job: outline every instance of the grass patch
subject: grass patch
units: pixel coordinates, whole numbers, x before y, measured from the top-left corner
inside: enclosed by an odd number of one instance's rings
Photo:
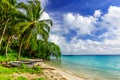
[[[10,75],[0,74],[0,80],[28,80],[26,77],[22,76],[18,76],[17,79],[16,79]]]
[[[8,53],[8,60],[7,59],[5,55],[0,55],[0,60],[1,62],[5,61],[16,61],[17,59],[17,52],[16,54],[14,53]],[[21,60],[28,60],[30,58],[24,57],[20,57]]]
[[[16,67],[8,68],[0,66],[0,74],[6,74],[19,73],[34,73],[38,74],[42,73],[42,72],[41,68],[37,69],[38,68],[28,68],[26,67],[22,68],[24,67],[18,68]]]
[[[38,66],[36,66],[32,68],[28,68],[25,64],[21,64],[20,67],[10,67],[12,68],[2,67],[4,66],[0,65],[0,80],[28,80],[26,77],[20,76],[18,78],[14,79],[13,75],[12,77],[11,74],[16,73],[21,73],[19,74],[24,73],[37,74],[41,74],[42,72],[41,68]],[[14,61],[18,60],[17,59],[16,57],[18,56],[15,54],[9,53],[11,54],[8,54],[9,59],[7,61],[6,56],[2,55],[4,56],[0,56],[0,62]],[[24,60],[28,60],[29,58],[22,57],[19,59]],[[39,80],[47,80],[43,78],[38,78],[40,79],[36,79]]]
[[[41,70],[40,66],[36,66],[32,68],[35,70],[41,71]]]
[[[13,69],[7,68],[0,66],[0,74],[9,74],[13,72]]]
[[[28,80],[26,77],[20,76],[16,79],[19,80]]]
[[[32,80],[48,80],[46,79],[42,77],[43,78],[36,78]]]
[[[0,74],[0,80],[13,80],[12,77],[13,76],[7,75]]]
[[[0,56],[0,60],[1,62],[6,61],[7,61],[6,57],[4,56]]]

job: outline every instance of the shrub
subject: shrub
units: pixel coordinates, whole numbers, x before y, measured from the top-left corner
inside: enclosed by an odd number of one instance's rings
[[[20,64],[20,68],[23,69],[27,68],[28,67],[24,64]]]
[[[41,70],[40,66],[36,66],[34,67],[33,68],[33,69],[41,71],[39,70]]]

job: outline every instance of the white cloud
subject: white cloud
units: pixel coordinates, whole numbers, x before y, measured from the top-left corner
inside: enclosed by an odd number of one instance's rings
[[[72,38],[69,42],[66,39],[68,38],[63,36],[59,33],[60,34],[51,34],[50,37],[50,41],[52,41],[59,45],[60,46],[63,53],[64,54],[120,54],[120,7],[112,6],[110,6],[107,13],[102,16],[100,11],[98,10],[96,10],[92,16],[83,16],[79,14],[67,13],[69,14],[64,14],[64,19],[65,23],[64,26],[68,31],[69,33],[69,29],[72,29],[76,31],[77,33],[77,35],[73,37]],[[105,32],[101,35],[97,37],[102,38],[103,38],[103,41],[94,41],[89,39],[87,40],[78,39],[78,36],[87,34],[91,35],[92,33],[90,32],[94,31],[98,31],[95,29],[97,28],[96,25],[100,27],[99,29],[107,29],[107,32]],[[64,31],[63,28],[64,27],[60,25],[62,24],[57,24],[59,25],[59,29]],[[99,22],[99,19],[103,20]]]
[[[67,27],[67,28],[76,30],[76,31],[78,35],[82,35],[89,34],[90,35],[92,31],[95,31],[96,27],[95,29],[96,19],[94,16],[86,16],[88,17],[84,16],[83,16],[79,14],[75,14],[69,13],[64,15],[64,20]]]
[[[120,52],[119,53],[120,49],[120,40],[107,40],[107,39],[102,42],[100,42],[89,40],[85,40],[77,39],[73,37],[72,41],[68,42],[66,41],[65,37],[53,35],[50,36],[50,41],[52,41],[59,45],[60,46],[63,53],[64,54],[73,54],[78,55],[83,54],[81,55],[86,54],[119,54]]]
[[[60,20],[59,22],[58,19],[55,19],[51,18],[53,22],[53,26],[51,28],[51,33],[53,33],[57,35],[60,35],[69,33],[69,30],[65,27],[64,26],[63,22],[62,24]],[[64,31],[63,32],[63,30],[64,30]]]
[[[96,10],[94,13],[95,18],[96,17],[100,17],[101,15],[101,11],[100,10]]]
[[[52,35],[53,39],[50,39],[60,46],[63,53],[66,54],[86,54],[93,53],[93,51],[96,52],[99,50],[100,52],[100,50],[103,51],[103,48],[100,48],[100,43],[91,41],[92,40],[88,40],[84,41],[80,39],[79,40],[77,39],[72,40],[71,42],[67,43],[65,39],[62,38],[64,37],[56,36],[53,35],[53,37]],[[58,39],[57,41],[55,40]]]
[[[41,16],[40,20],[43,20],[50,19],[50,17],[48,13],[47,12],[43,12]]]
[[[110,6],[109,10],[108,8],[108,13],[104,15],[102,19],[103,19],[105,23],[110,24],[110,27],[115,28],[120,28],[120,24],[119,26],[120,20],[120,7],[112,6]]]
[[[69,33],[69,29],[68,28],[64,26],[64,21],[62,21],[60,16],[58,16],[62,14],[61,13],[55,12],[54,13],[50,12],[49,13],[50,17],[53,23],[53,26],[51,28],[51,34],[60,35],[68,34]]]
[[[107,32],[100,36],[100,37],[107,38],[113,38],[111,39],[115,38],[119,38],[120,36],[120,7],[112,6],[110,6],[109,10],[108,8],[108,13],[106,14],[102,17],[103,21],[101,24],[103,24],[101,25],[109,31]]]

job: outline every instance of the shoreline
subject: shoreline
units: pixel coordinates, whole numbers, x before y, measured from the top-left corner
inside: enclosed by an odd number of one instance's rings
[[[80,76],[73,73],[67,70],[65,70],[56,66],[54,66],[46,62],[40,62],[35,65],[40,65],[41,67],[42,69],[43,67],[43,72],[47,78],[49,80],[94,80],[92,79],[88,79],[81,77]]]
[[[40,66],[42,70],[42,73],[41,74],[31,73],[13,73],[11,76],[15,78],[19,77],[20,76],[26,77],[28,80],[34,80],[36,78],[44,78],[46,80],[93,80],[95,79],[86,78],[76,74],[68,70],[69,69],[61,68],[60,67],[53,65],[55,64],[50,64],[49,62],[39,61],[41,62],[37,62],[32,66]]]
[[[85,78],[81,78],[81,77],[67,70],[59,69],[61,68],[54,67],[56,71],[57,71],[64,77],[68,80],[85,80]]]

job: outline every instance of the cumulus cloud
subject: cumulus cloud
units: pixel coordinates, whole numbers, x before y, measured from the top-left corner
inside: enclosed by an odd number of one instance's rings
[[[43,12],[41,16],[40,20],[43,20],[50,19],[50,17],[48,13],[47,12]]]
[[[66,25],[69,29],[73,29],[76,30],[76,31],[78,35],[82,35],[89,34],[90,35],[92,31],[96,30],[95,29],[96,19],[94,16],[86,16],[88,17],[84,16],[80,15],[81,14],[77,14],[67,13],[69,14],[65,14],[64,17],[64,21]]]
[[[93,15],[89,16],[83,16],[79,14],[67,13],[69,14],[64,14],[63,18],[65,23],[64,22],[64,27],[69,31],[71,29],[75,30],[77,33],[77,35],[72,37],[73,38],[69,41],[67,41],[67,37],[61,36],[63,35],[54,34],[54,33],[50,35],[50,41],[52,41],[59,45],[60,46],[63,53],[64,54],[77,54],[75,55],[84,54],[120,54],[120,22],[120,7],[112,6],[110,6],[107,13],[101,16],[101,12],[102,13],[100,10],[96,10]],[[77,37],[79,36],[89,34],[87,35],[91,35],[93,31],[96,32],[97,32],[97,27],[99,26],[100,28],[98,29],[104,29],[108,30],[102,34],[96,37],[100,38],[104,38],[103,39],[102,41],[94,41],[90,39],[84,40],[83,40]],[[63,29],[62,28],[61,25],[59,23],[59,28]],[[100,19],[101,21],[98,20]],[[69,34],[71,34],[70,32]]]
[[[61,20],[60,22],[59,19],[55,19],[51,17],[52,22],[53,20],[53,25],[51,31],[52,34],[61,35],[69,33],[69,31],[65,26],[64,28],[64,24]],[[50,14],[53,15],[55,14]],[[63,32],[63,30],[64,30],[64,31]]]
[[[70,42],[67,42],[65,38],[66,37],[61,36],[53,35],[50,36],[50,41],[52,41],[59,45],[60,46],[63,53],[63,54],[67,54],[80,55],[95,54],[93,55],[102,54],[100,55],[105,54],[119,54],[120,46],[120,40],[111,40],[105,39],[103,42],[93,41],[89,39],[87,40],[78,39],[74,37],[73,38]]]
[[[109,31],[107,32],[100,36],[100,37],[107,38],[113,38],[111,39],[115,38],[119,38],[120,36],[120,7],[112,6],[110,6],[109,10],[108,8],[108,13],[106,14],[102,17],[103,21],[101,24],[103,24],[101,25]]]
[[[100,10],[96,10],[94,13],[95,18],[96,17],[100,17],[101,15],[101,11]]]
[[[95,55],[100,54],[113,54],[113,52],[116,54],[118,54],[120,49],[120,41],[116,40],[118,41],[114,40],[114,43],[113,40],[106,40],[102,42],[93,41],[88,39],[89,40],[85,40],[73,38],[73,40],[68,43],[65,39],[65,38],[61,36],[51,35],[50,40],[53,41],[60,46],[63,53],[66,54],[72,54],[79,55],[83,54],[81,55],[88,54],[97,54]]]

